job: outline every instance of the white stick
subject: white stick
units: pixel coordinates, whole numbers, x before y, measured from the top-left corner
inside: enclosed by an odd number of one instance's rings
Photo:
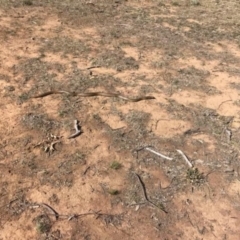
[[[74,127],[76,132],[80,131],[79,127],[78,123],[79,125],[79,121],[78,120],[74,120]]]
[[[153,150],[148,147],[145,147],[146,151],[147,149],[148,151],[153,153],[156,154],[156,155],[168,160],[173,160],[173,158],[168,157],[160,153]]]
[[[81,129],[79,125],[79,121],[78,120],[74,120],[74,128],[76,132],[67,138],[69,139],[74,138],[78,136],[82,133]]]
[[[178,153],[181,154],[184,159],[191,169],[193,166],[191,162],[190,162],[186,156],[181,150],[177,150]]]

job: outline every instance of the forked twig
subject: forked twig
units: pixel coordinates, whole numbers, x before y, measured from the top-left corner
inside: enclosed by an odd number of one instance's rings
[[[59,216],[58,212],[55,210],[50,206],[48,204],[42,203],[41,205],[45,207],[54,213],[56,220],[58,220]]]
[[[60,216],[59,213],[50,206],[48,204],[42,203],[33,203],[35,204],[30,204],[29,206],[34,208],[38,207],[37,208],[41,206],[45,208],[46,208],[51,211],[54,216],[55,216],[56,220],[58,220]]]
[[[165,213],[169,213],[162,207],[160,207],[154,203],[148,198],[145,185],[140,176],[141,175],[139,175],[136,173],[134,173],[138,179],[141,185],[143,192],[145,200],[151,205],[161,210]]]
[[[114,216],[113,214],[103,213],[101,213],[101,210],[97,211],[89,210],[89,212],[78,214],[73,214],[69,215],[65,214],[60,214],[54,209],[52,207],[45,203],[31,203],[33,204],[28,204],[27,206],[32,208],[36,208],[43,207],[49,210],[50,210],[51,214],[50,212],[49,215],[54,215],[57,221],[59,218],[64,219],[68,219],[66,220],[70,221],[75,218],[79,218],[85,216],[92,215],[96,215],[96,219],[97,219],[101,216]]]

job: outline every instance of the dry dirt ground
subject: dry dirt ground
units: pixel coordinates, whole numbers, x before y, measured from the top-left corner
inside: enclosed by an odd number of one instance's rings
[[[90,1],[66,0],[0,0],[0,115],[0,240],[39,239],[68,239],[105,240],[136,239],[140,240],[155,239],[207,239],[240,239],[240,162],[239,155],[240,131],[240,0],[130,0],[94,0]],[[67,94],[55,95],[34,99],[30,97],[53,89],[79,92],[94,91],[104,91],[117,92],[130,97],[150,95],[157,99],[131,102],[117,98],[72,96]],[[73,139],[67,139],[75,131],[73,124],[75,119],[79,120],[82,131],[81,135]],[[164,159],[148,149],[155,151],[173,159]],[[181,150],[188,159],[188,163],[177,150]]]

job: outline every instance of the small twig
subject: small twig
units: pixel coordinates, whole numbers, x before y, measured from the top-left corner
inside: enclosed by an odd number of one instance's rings
[[[232,137],[232,131],[227,129],[226,130],[227,135],[228,139],[228,142],[230,142]]]
[[[54,215],[57,221],[60,218],[64,218],[68,220],[69,221],[73,219],[74,218],[78,218],[83,216],[92,215],[97,215],[97,218],[102,215],[110,215],[105,213],[100,213],[101,210],[97,211],[95,211],[79,214],[74,214],[68,215],[60,214],[50,206],[48,204],[42,203],[36,203],[28,205],[33,208],[44,207],[51,211],[50,215]]]
[[[134,203],[127,206],[137,206],[146,204],[146,202],[141,202],[139,203]]]
[[[93,66],[81,69],[80,68],[81,71],[88,70],[95,68],[100,68],[102,66],[96,65],[98,66]]]
[[[46,208],[52,212],[56,219],[57,220],[58,220],[60,216],[57,211],[52,208],[52,207],[47,204],[43,203],[35,203],[33,204],[29,204],[30,207],[35,208],[40,207],[41,206]]]
[[[81,128],[79,125],[79,121],[78,120],[74,120],[74,128],[76,132],[67,138],[69,139],[74,138],[78,136],[82,133]]]
[[[56,220],[58,220],[59,216],[58,212],[56,211],[50,206],[48,204],[42,203],[41,205],[45,207],[54,213]]]
[[[90,168],[90,166],[88,166],[83,173],[83,175],[87,175],[86,174]]]
[[[45,147],[45,152],[49,152],[49,154],[53,153],[56,149],[55,150],[55,146],[54,148],[55,144],[59,143],[62,141],[58,140],[56,141],[55,141],[51,143],[50,142],[50,146]]]
[[[151,147],[149,146],[145,146],[147,147],[143,147],[141,148],[136,150],[137,152],[145,149],[146,150],[152,153],[153,153],[158,156],[171,161],[172,160],[174,159],[169,157],[168,157],[148,147]]]
[[[26,206],[30,208],[35,208],[44,207],[48,209],[52,213],[48,213],[48,215],[54,215],[57,221],[59,218],[64,219],[68,219],[66,220],[70,221],[75,218],[79,218],[85,216],[91,215],[95,215],[97,219],[102,216],[108,216],[113,217],[118,215],[119,214],[115,214],[101,213],[101,210],[95,211],[90,209],[89,212],[78,214],[60,214],[50,206],[48,204],[44,203],[28,203]],[[15,201],[14,199],[12,202]],[[16,200],[18,200],[17,198]]]
[[[189,166],[191,169],[193,166],[191,162],[190,162],[186,156],[181,150],[177,150],[178,153],[182,155],[183,158]]]
[[[135,174],[137,177],[142,187],[143,193],[146,201],[149,201],[146,191],[145,185],[140,176],[136,173]]]
[[[96,211],[98,212],[91,212],[79,214],[76,214],[69,216],[67,220],[69,221],[73,219],[74,218],[78,218],[83,216],[92,215],[98,215],[97,218],[100,214],[101,216],[100,211]]]
[[[137,177],[141,185],[143,192],[145,200],[151,205],[161,210],[165,213],[169,213],[163,208],[161,208],[150,200],[149,199],[147,195],[146,189],[145,185],[140,176],[141,175],[139,175],[136,173],[134,173]]]
[[[144,148],[148,151],[153,153],[156,154],[156,155],[168,160],[173,160],[173,158],[168,157],[160,153],[155,151],[156,150],[153,150],[148,147]]]
[[[217,110],[219,110],[219,109],[223,104],[227,102],[232,101],[231,99],[229,100],[224,101],[218,106]]]
[[[18,200],[20,199],[18,198],[15,199],[10,201],[9,204],[6,204],[9,209],[12,204],[13,203]],[[3,206],[5,206],[4,204]]]

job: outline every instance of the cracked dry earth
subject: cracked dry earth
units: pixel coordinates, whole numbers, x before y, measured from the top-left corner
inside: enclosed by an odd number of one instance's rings
[[[153,239],[222,239],[234,240],[240,239],[240,161],[239,157],[240,131],[240,56],[239,21],[240,4],[236,1],[103,1],[35,1],[0,1],[0,110],[1,114],[0,121],[0,240],[39,239],[136,239],[140,240]],[[114,91],[129,97],[151,95],[157,99],[132,103],[121,99],[100,97],[82,98],[64,95],[53,95],[37,99],[30,97],[53,89],[82,92],[89,91]],[[74,120],[78,120],[83,132],[75,138],[68,139],[74,132]],[[177,151],[181,150],[186,156],[192,168]],[[158,152],[173,160],[163,159]],[[146,146],[158,153],[147,151]]]

